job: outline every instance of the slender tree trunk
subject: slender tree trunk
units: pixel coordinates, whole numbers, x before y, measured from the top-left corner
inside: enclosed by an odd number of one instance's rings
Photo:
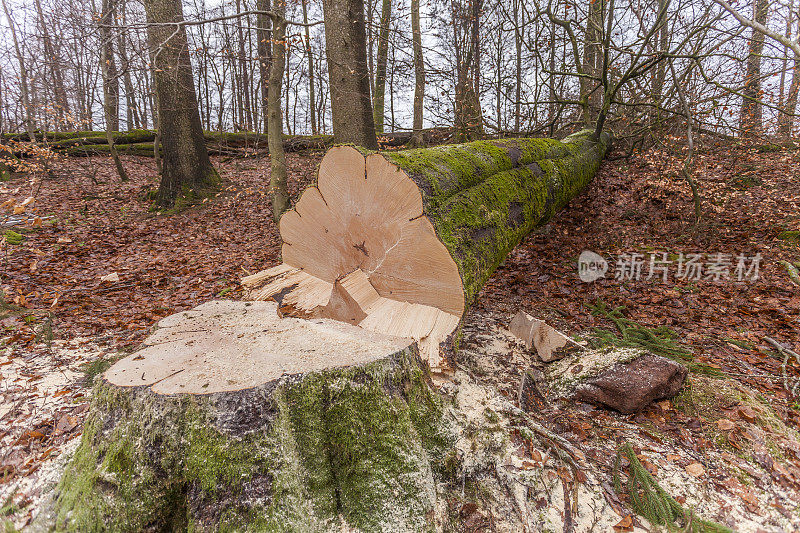
[[[124,35],[122,32],[118,32],[117,39],[117,47],[121,65],[123,84],[125,91],[127,114],[127,129],[138,128],[142,127],[136,97],[136,93],[131,76],[131,65],[127,53]],[[124,2],[121,6],[123,13],[123,26],[125,23],[125,16],[124,18],[125,7]]]
[[[323,4],[332,116],[334,135],[337,143],[353,143],[373,150],[378,148],[370,96],[370,78],[367,70],[366,41],[363,0],[323,0]]]
[[[784,105],[786,72],[788,67],[788,48],[784,43],[783,50],[782,65],[779,86],[779,90],[778,107],[783,109]],[[786,39],[791,39],[794,13],[794,0],[789,0],[787,19],[785,34]]]
[[[241,80],[242,108],[242,113],[244,121],[244,129],[249,131],[253,129],[253,125],[250,98],[249,64],[246,57],[244,36],[242,25],[242,17],[237,17],[236,22],[238,49],[238,55]],[[241,1],[237,0],[236,6],[237,13],[241,13]]]
[[[373,101],[374,119],[377,134],[382,134],[384,130],[385,94],[386,78],[389,42],[389,31],[391,16],[391,0],[382,0],[382,5],[376,67]]]
[[[286,130],[289,135],[293,134],[294,128],[294,122],[289,126],[289,96],[291,89],[291,80],[290,61],[291,47],[289,42],[287,41],[284,47],[284,52],[285,78],[286,82],[283,96],[283,100],[285,107],[284,116]],[[284,30],[284,39],[285,37],[285,28]]]
[[[305,26],[305,45],[308,64],[309,86],[309,101],[311,125],[313,135],[317,135],[319,132],[317,121],[316,112],[315,77],[314,72],[314,64],[310,39],[310,30],[308,26]],[[307,4],[307,0],[301,0],[302,9],[303,23],[308,25]]]
[[[761,58],[765,40],[764,35],[756,30],[752,30],[749,47],[743,93],[740,123],[740,135],[746,137],[756,136],[763,131],[761,97]],[[753,20],[766,26],[769,8],[769,0],[753,0]]]
[[[421,146],[423,143],[423,119],[425,80],[425,70],[421,38],[420,7],[420,0],[411,0],[411,14],[413,55],[415,79],[415,84],[413,110],[413,118],[411,146]]]
[[[103,108],[107,131],[119,131],[119,77],[114,55],[114,41],[109,26],[115,24],[115,0],[102,0],[102,9],[101,36],[101,68],[103,79]]]
[[[271,169],[270,187],[272,195],[272,210],[273,218],[277,224],[282,214],[289,208],[289,197],[287,187],[287,172],[282,138],[283,134],[281,103],[282,81],[285,65],[287,43],[285,34],[286,22],[281,18],[285,16],[285,0],[275,0],[274,11],[281,19],[273,20],[272,61],[269,80],[270,87],[268,101],[268,141]]]
[[[113,132],[119,130],[118,115],[111,114],[117,109],[114,103],[115,96],[118,105],[118,94],[114,94],[113,87],[119,87],[114,66],[113,51],[113,39],[111,27],[114,23],[115,4],[116,0],[102,0],[99,33],[101,40],[101,70],[103,79],[104,97],[103,107],[106,126],[106,138],[108,142],[110,153],[121,181],[127,181],[128,177],[114,144]]]
[[[268,132],[269,128],[268,110],[268,99],[270,71],[272,59],[272,55],[270,43],[271,35],[271,20],[267,15],[261,14],[257,14],[257,38],[258,42],[257,47],[260,78],[261,80],[261,103],[264,126],[264,132]],[[257,0],[257,9],[262,12],[270,10],[270,0]]]
[[[397,62],[396,61],[396,47],[392,44],[391,51],[391,68],[389,78],[389,87],[390,109],[391,132],[394,133],[396,128],[395,115],[394,98],[395,94],[394,87],[395,74]]]
[[[33,112],[30,100],[28,81],[28,74],[25,61],[17,36],[16,28],[7,5],[6,0],[0,0],[8,22],[14,47],[15,54],[19,65],[20,75],[20,90],[25,117],[25,127],[31,142],[36,142],[34,130],[34,125]]]
[[[524,39],[524,12],[520,9],[519,2],[516,2],[513,9],[514,21],[515,43],[515,67],[516,71],[515,90],[515,114],[514,129],[515,133],[520,133],[521,117],[521,96],[522,74],[522,47]],[[521,11],[523,18],[520,23],[519,17]]]
[[[606,0],[596,0],[589,4],[589,11],[587,16],[584,47],[584,54],[582,71],[585,76],[581,78],[581,96],[583,121],[586,126],[591,126],[597,119],[601,103],[601,92],[598,88],[602,55],[601,44],[604,4]]]
[[[458,11],[454,1],[453,5],[454,35],[456,71],[455,104],[455,139],[459,142],[475,140],[481,137],[483,133],[481,107],[479,97],[479,76],[476,61],[479,61],[478,27],[479,21],[474,19],[480,15],[480,0],[472,0],[467,13]],[[464,38],[464,46],[460,45],[462,34]]]
[[[550,74],[548,83],[550,104],[549,103],[548,120],[550,127],[550,135],[552,136],[558,127],[558,94],[556,90],[556,83],[553,75]],[[552,22],[550,30],[550,37],[549,68],[550,72],[555,72],[555,54],[556,48],[555,44],[556,34],[556,24]]]
[[[56,52],[52,40],[44,15],[40,0],[36,0],[35,5],[40,23],[42,34],[44,52],[46,57],[46,61],[50,63],[50,71],[52,80],[56,111],[57,129],[63,128],[67,126],[67,117],[69,114],[69,105],[65,88],[61,62],[59,56]]]
[[[652,116],[655,122],[659,121],[661,116],[662,96],[662,90],[665,84],[666,76],[667,61],[660,61],[656,67],[653,78],[653,84],[651,92],[654,104],[657,106]],[[666,16],[664,20],[658,34],[658,53],[666,53],[668,48],[668,42],[669,30]],[[659,0],[659,12],[666,8],[666,4],[669,0]]]
[[[798,93],[800,89],[800,55],[795,54],[791,82],[782,111],[778,117],[778,131],[780,135],[786,138],[790,138],[793,134],[798,97]],[[797,32],[800,37],[800,17],[797,18]]]
[[[156,94],[158,103],[159,127],[162,139],[163,157],[163,172],[156,200],[158,205],[166,207],[172,206],[179,195],[190,196],[194,193],[218,183],[219,178],[209,159],[205,144],[197,103],[185,27],[176,28],[166,25],[152,25],[168,22],[179,22],[183,20],[181,0],[143,0],[148,22],[148,37],[154,60]]]

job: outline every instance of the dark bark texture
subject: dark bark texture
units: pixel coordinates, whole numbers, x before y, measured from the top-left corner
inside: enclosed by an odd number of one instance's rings
[[[150,25],[148,29],[148,38],[154,63],[155,88],[159,112],[159,126],[163,151],[163,170],[156,203],[166,207],[173,205],[179,195],[189,195],[217,185],[219,178],[209,159],[205,146],[195,89],[185,28],[176,29],[168,25]],[[182,6],[179,0],[145,0],[144,4],[148,23],[178,22],[183,20]]]
[[[367,69],[366,52],[366,37],[363,0],[324,0],[323,4],[326,42],[326,50],[330,82],[331,104],[334,136],[337,143],[352,143],[371,149],[378,147],[370,95],[370,77]]]

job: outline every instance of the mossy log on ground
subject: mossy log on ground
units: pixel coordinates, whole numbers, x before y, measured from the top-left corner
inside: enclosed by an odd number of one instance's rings
[[[283,264],[242,280],[252,300],[279,299],[282,313],[294,316],[325,316],[354,323],[367,329],[418,339],[423,357],[434,368],[441,366],[441,357],[452,351],[461,318],[496,267],[531,230],[545,223],[592,180],[612,142],[607,134],[596,140],[591,132],[584,131],[560,140],[538,138],[493,140],[423,149],[374,153],[350,145],[331,148],[321,162],[316,186],[309,187],[296,204],[280,221]]]
[[[244,155],[248,149],[257,152],[267,150],[266,135],[251,133],[212,133],[206,132],[205,137],[206,147],[211,155]],[[71,156],[78,156],[105,155],[110,153],[109,146],[105,136],[85,136],[70,138],[49,143],[49,147],[57,151],[61,151]],[[147,130],[142,130],[134,132],[114,133],[115,146],[119,152],[134,155],[153,156],[153,143],[155,139],[155,132]],[[333,137],[328,135],[304,135],[290,136],[286,135],[284,139],[284,150],[288,152],[294,152],[312,149],[324,149],[332,145]]]
[[[413,341],[384,336],[332,320],[279,319],[275,303],[214,301],[164,319],[142,349],[115,364],[96,381],[91,409],[80,444],[55,493],[50,509],[40,520],[40,529],[67,531],[323,531],[351,528],[364,531],[430,531],[437,491],[432,466],[438,453],[450,446],[442,428],[443,401],[433,392]]]

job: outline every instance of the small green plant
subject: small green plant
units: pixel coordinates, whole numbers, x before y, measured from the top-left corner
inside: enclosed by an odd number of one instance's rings
[[[595,328],[589,341],[597,347],[611,345],[623,347],[637,347],[645,349],[655,354],[685,361],[691,361],[693,357],[690,351],[677,340],[677,333],[665,326],[660,326],[656,328],[647,328],[624,316],[625,306],[610,308],[604,301],[598,301],[591,309],[593,314],[608,319],[616,326],[617,332],[601,328]]]
[[[6,242],[11,245],[20,245],[24,241],[25,237],[21,234],[9,229],[10,230],[6,230],[5,235]]]
[[[783,146],[777,144],[770,143],[761,145],[756,148],[756,151],[760,153],[772,153],[779,152],[783,150]]]
[[[640,462],[630,443],[624,442],[618,450],[613,470],[613,481],[616,492],[628,494],[633,511],[645,518],[654,526],[665,526],[668,531],[696,533],[732,533],[731,529],[714,522],[704,520],[696,516],[692,510],[687,510],[660,486],[653,477]],[[629,467],[624,492],[621,476],[622,458],[628,459]]]
[[[128,354],[120,353],[121,354],[112,355],[97,359],[97,360],[85,363],[81,368],[84,374],[84,380],[87,385],[91,385],[93,382],[95,377],[103,373],[116,362],[126,356]]]
[[[692,352],[678,340],[678,334],[667,326],[661,326],[654,328],[648,328],[624,316],[625,306],[611,308],[604,302],[599,300],[591,309],[593,314],[610,320],[615,326],[617,331],[600,328],[594,328],[588,339],[590,345],[594,348],[606,346],[641,348],[654,354],[683,362],[691,372],[720,376],[725,375],[716,368],[695,361]]]

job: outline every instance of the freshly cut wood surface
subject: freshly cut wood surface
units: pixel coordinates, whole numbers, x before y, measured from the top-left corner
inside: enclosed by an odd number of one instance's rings
[[[321,161],[317,187],[310,187],[303,194],[293,210],[286,213],[279,224],[283,242],[282,255],[284,263],[301,269],[306,273],[330,283],[358,269],[366,273],[375,289],[383,297],[436,307],[455,315],[461,315],[464,308],[463,291],[457,265],[436,235],[434,228],[422,212],[422,200],[418,187],[399,169],[388,162],[379,154],[363,155],[356,147],[333,147]]]
[[[516,244],[535,227],[546,222],[592,179],[609,146],[610,138],[593,139],[587,131],[560,141],[549,139],[509,139],[375,154],[352,146],[331,147],[320,163],[317,185],[309,187],[280,221],[283,264],[241,280],[249,298],[256,300],[275,299],[282,315],[302,317],[331,317],[377,332],[417,339],[421,354],[433,369],[440,368],[443,354],[457,343],[456,331],[468,305],[472,303],[489,276]]]
[[[338,321],[323,319],[305,320],[291,317],[279,318],[275,302],[252,302],[212,301],[190,310],[164,318],[158,324],[158,329],[145,341],[143,350],[114,364],[103,376],[110,384],[123,387],[148,386],[157,394],[174,394],[179,393],[206,394],[254,388],[288,375],[298,375],[326,369],[360,365],[384,358],[412,345],[412,340],[382,335]]]

